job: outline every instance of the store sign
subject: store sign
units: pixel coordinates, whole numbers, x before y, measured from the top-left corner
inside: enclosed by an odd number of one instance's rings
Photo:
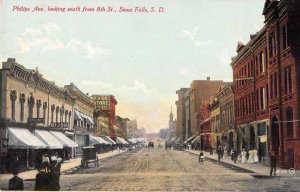
[[[28,118],[28,123],[44,123],[44,118]]]
[[[101,96],[97,97],[96,101],[95,105],[96,103],[96,108],[102,110],[109,110],[110,108],[110,96]]]
[[[50,122],[50,127],[53,128],[68,128],[69,127],[67,122],[55,123],[57,122],[52,122],[51,124]]]

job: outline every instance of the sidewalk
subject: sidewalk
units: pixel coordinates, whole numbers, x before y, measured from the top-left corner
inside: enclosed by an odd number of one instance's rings
[[[80,166],[81,162],[81,157],[78,157],[65,162],[61,165],[61,171],[62,173],[74,168]],[[35,168],[35,170],[31,170],[19,173],[19,177],[23,179],[24,181],[27,180],[34,180],[38,172]],[[105,158],[117,155],[122,153],[126,151],[122,151],[114,150],[113,152],[109,152],[101,154],[98,154],[98,157],[100,160]],[[2,182],[8,183],[8,181],[11,177],[12,179],[12,174],[0,174],[0,183],[4,183]],[[101,160],[100,162],[101,165]]]
[[[262,177],[269,177],[270,173],[270,167],[266,165],[264,165],[260,163],[246,163],[244,164],[240,162],[237,162],[236,164],[232,161],[230,156],[227,156],[226,159],[221,159],[221,164],[224,164],[246,171],[254,173],[252,174],[253,176]],[[277,172],[276,170],[277,176],[286,177],[300,177],[300,172],[299,170],[293,171],[295,170],[288,170],[282,169],[277,167]],[[215,153],[212,155],[209,154],[209,152],[204,152],[205,158],[207,158],[209,159],[217,162],[218,161],[218,157],[216,153]],[[186,150],[186,152],[192,153],[198,155],[199,155],[200,151],[190,150]]]

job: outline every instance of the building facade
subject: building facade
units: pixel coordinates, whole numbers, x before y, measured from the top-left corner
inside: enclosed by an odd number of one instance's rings
[[[115,141],[116,139],[116,132],[115,128],[116,124],[116,119],[115,117],[117,101],[113,95],[92,95],[93,102],[94,102],[96,106],[95,113],[97,120],[97,122],[101,124],[101,123],[98,117],[100,116],[109,118],[108,119],[109,125],[107,130],[104,132],[97,134],[105,134],[105,132]]]
[[[239,43],[237,51],[238,53],[232,62],[234,80],[235,122],[240,140],[240,148],[253,149],[258,149],[260,160],[264,160],[268,158],[269,151],[273,150],[278,157],[278,163],[281,167],[288,168],[300,168],[300,158],[299,109],[299,71],[299,27],[299,14],[300,4],[298,1],[286,0],[277,1],[271,0],[266,0],[263,12],[265,19],[265,25],[256,35],[251,35],[251,39],[246,45]]]
[[[127,133],[129,129],[129,121],[131,121],[127,118],[123,118],[119,116],[116,116],[116,124],[117,130],[116,128],[116,133],[118,137],[127,138]]]
[[[221,143],[222,145],[226,145],[229,153],[231,149],[236,150],[237,148],[237,144],[236,146],[237,140],[237,134],[234,127],[234,105],[233,86],[231,85],[227,85],[218,92],[217,97],[219,102],[220,108],[220,125]]]
[[[221,144],[221,138],[222,134],[220,128],[220,105],[219,101],[217,97],[213,97],[210,102],[209,106],[210,116],[209,115],[210,123],[210,127],[211,133],[210,131],[211,137],[211,144],[213,148],[217,150],[218,148]]]
[[[73,108],[74,119],[73,124],[73,128],[75,135],[74,135],[76,143],[78,143],[79,147],[77,147],[75,152],[78,156],[82,154],[82,146],[85,146],[89,145],[89,140],[87,135],[93,135],[94,131],[94,120],[93,115],[95,107],[95,105],[92,100],[90,96],[87,95],[89,94],[85,94],[80,90],[72,83],[68,84],[70,85],[65,85],[65,90],[67,90],[70,95],[75,99],[75,102]]]
[[[186,133],[185,132],[186,126],[185,107],[185,95],[189,90],[189,88],[181,88],[180,90],[176,91],[176,93],[178,96],[178,101],[176,101],[177,115],[176,132],[176,136],[179,137],[180,137],[180,141],[183,142],[185,138]]]
[[[186,92],[184,96],[184,105],[185,121],[185,128],[184,126],[185,137],[184,139],[185,141],[192,136],[191,128],[190,111],[190,90],[186,91]]]
[[[77,144],[70,146],[59,143],[54,144],[49,142],[46,137],[54,138],[55,141],[60,141],[52,134],[57,134],[68,140],[65,134],[73,132],[73,107],[76,100],[65,90],[55,85],[54,83],[44,79],[37,69],[36,70],[28,69],[17,63],[15,59],[11,58],[4,62],[0,71],[0,76],[1,82],[0,87],[1,91],[0,130],[0,160],[1,170],[5,169],[8,170],[16,157],[20,160],[20,166],[27,168],[35,166],[37,156],[41,155],[41,151],[48,150],[55,150],[59,151],[62,157],[73,156],[70,150]],[[26,134],[26,140],[24,137]]]

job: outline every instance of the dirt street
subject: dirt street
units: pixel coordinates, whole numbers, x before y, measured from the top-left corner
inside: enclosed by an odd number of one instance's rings
[[[240,191],[251,190],[255,191],[259,190],[276,191],[297,191],[299,187],[298,181],[294,179],[276,178],[270,178],[260,179],[254,178],[248,173],[242,173],[235,170],[229,169],[210,161],[206,161],[204,165],[198,164],[198,157],[192,154],[180,151],[173,151],[161,149],[143,149],[136,152],[129,152],[103,160],[99,168],[91,167],[87,169],[79,169],[67,175],[62,175],[61,180],[61,190],[81,190],[126,191],[147,191],[151,190],[158,191],[196,191],[203,190],[210,191],[214,190],[231,191],[235,190]]]

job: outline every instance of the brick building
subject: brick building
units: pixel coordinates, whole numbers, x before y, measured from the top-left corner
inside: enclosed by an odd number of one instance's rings
[[[299,48],[300,42],[299,32],[300,26],[299,20],[300,14],[300,1],[284,0],[279,1],[271,0],[266,0],[263,12],[265,19],[265,26],[256,34],[251,36],[251,40],[245,45],[238,43],[237,55],[232,62],[234,80],[235,122],[237,128],[240,148],[245,148],[249,149],[254,148],[258,149],[259,155],[263,160],[268,157],[269,150],[273,150],[278,156],[278,162],[280,166],[287,168],[300,168],[300,152],[299,109],[300,102],[299,88],[300,77],[299,58],[300,52]]]
[[[107,117],[108,123],[108,128],[105,132],[99,133],[97,134],[108,134],[115,142],[116,136],[116,132],[115,128],[116,124],[115,113],[116,110],[115,107],[117,104],[117,102],[114,96],[112,95],[92,95],[92,98],[96,106],[95,113],[94,113],[97,119],[97,123],[100,124],[101,124],[99,116],[100,117]]]

